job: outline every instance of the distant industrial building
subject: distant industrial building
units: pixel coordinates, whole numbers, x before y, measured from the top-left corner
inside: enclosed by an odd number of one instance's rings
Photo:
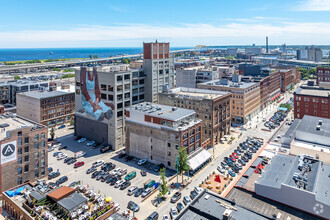
[[[227,92],[214,91],[203,89],[195,89],[189,88],[179,87],[159,94],[159,103],[161,104],[184,108],[189,109],[196,111],[196,118],[202,120],[203,133],[204,132],[202,141],[210,146],[220,143],[221,139],[226,137],[230,134],[231,120],[230,108],[231,98],[231,93]]]
[[[310,115],[318,117],[326,118],[330,119],[330,85],[326,83],[322,83],[318,86],[314,85],[314,81],[309,81],[308,83],[301,86],[294,92],[294,117],[300,119],[304,117],[304,115]]]
[[[125,145],[126,153],[135,157],[148,160],[149,161],[156,164],[162,164],[171,169],[175,169],[176,159],[178,153],[178,149],[183,146],[187,149],[188,155],[192,155],[194,153],[211,156],[202,146],[202,138],[203,134],[202,127],[202,121],[195,118],[196,112],[193,110],[180,108],[176,107],[145,102],[145,103],[136,104],[129,108],[126,108],[126,143]],[[192,169],[197,168],[191,166]]]
[[[272,70],[271,68],[267,67],[266,66],[266,65],[255,64],[249,63],[242,63],[244,64],[239,64],[239,73],[240,75],[251,76],[268,76]]]
[[[248,54],[254,55],[258,55],[262,54],[263,50],[261,47],[252,47],[250,48],[245,48],[245,53]]]
[[[158,95],[161,92],[164,85],[168,87],[169,89],[174,88],[175,81],[174,76],[174,57],[170,53],[170,43],[161,43],[157,41],[153,43],[143,43],[143,69],[146,76],[145,89],[145,101],[157,103]]]
[[[311,47],[305,47],[305,49],[298,49],[297,52],[297,60],[303,60],[308,61],[321,62],[322,60],[322,50],[319,48],[313,47],[313,46]]]
[[[44,91],[40,90],[21,93],[17,94],[17,102],[16,107],[18,115],[50,127],[63,124],[64,123],[69,123],[74,118],[75,106],[75,96],[74,87],[70,87],[68,84],[68,90]]]
[[[330,164],[330,119],[328,119],[306,115],[301,119],[295,119],[293,123],[287,131],[283,136],[281,140],[282,142],[282,146],[286,148],[290,148],[290,153],[294,155],[307,154],[326,163]]]
[[[330,200],[329,196],[330,186],[329,184],[330,180],[330,166],[304,155],[294,157],[289,155],[281,154],[277,154],[266,167],[255,183],[255,190],[256,194],[312,214],[323,218],[328,219],[330,215]]]
[[[228,92],[232,92],[231,102],[231,106],[232,122],[236,124],[244,124],[259,112],[260,108],[260,83],[250,82],[246,83],[241,81],[241,75],[233,75],[232,80],[224,79],[219,79],[203,83],[197,85],[197,88],[202,89],[206,89],[218,91]]]
[[[1,154],[0,177],[0,193],[28,181],[32,182],[40,178],[45,178],[48,173],[48,159],[47,148],[48,130],[46,126],[37,123],[10,113],[6,113],[0,116],[1,120],[0,129],[1,129],[0,136]]]
[[[233,201],[224,198],[212,192],[204,190],[189,204],[181,211],[176,219],[183,220],[190,220],[194,219],[203,220],[226,220],[235,219],[254,220],[258,219],[259,220],[269,219],[270,218],[259,213],[254,210],[247,209],[242,207],[238,205]]]

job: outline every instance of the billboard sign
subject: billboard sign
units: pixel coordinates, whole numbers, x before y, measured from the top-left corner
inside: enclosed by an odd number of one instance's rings
[[[16,141],[12,141],[7,143],[1,144],[1,164],[5,164],[5,163],[13,161],[17,159],[17,143]]]

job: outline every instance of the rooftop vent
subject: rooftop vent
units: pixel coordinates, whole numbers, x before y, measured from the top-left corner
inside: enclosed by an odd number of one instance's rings
[[[316,128],[316,130],[320,130],[321,126],[319,125],[317,125]]]
[[[176,111],[177,109],[177,107],[172,107],[172,111]]]
[[[230,209],[226,209],[223,214],[223,220],[227,220],[231,219],[231,215],[232,211]]]
[[[319,120],[318,123],[318,125],[322,125],[322,120]]]

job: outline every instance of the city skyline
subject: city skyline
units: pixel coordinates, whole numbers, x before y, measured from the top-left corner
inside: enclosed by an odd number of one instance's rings
[[[171,42],[172,47],[185,47],[199,44],[212,45],[250,45],[254,43],[258,45],[265,45],[265,36],[269,36],[269,45],[279,45],[283,43],[299,45],[307,44],[322,45],[328,44],[327,40],[330,36],[330,1],[326,0],[269,1],[265,3],[259,0],[251,2],[241,1],[232,2],[216,1],[210,1],[207,5],[192,1],[188,4],[182,1],[180,2],[168,1],[164,4],[147,0],[135,5],[132,1],[118,2],[103,0],[96,2],[88,0],[82,1],[57,1],[53,3],[38,1],[19,1],[19,5],[11,2],[2,3],[3,12],[0,16],[0,48],[45,48],[50,47],[55,48],[78,47],[140,47],[142,42],[157,40]]]

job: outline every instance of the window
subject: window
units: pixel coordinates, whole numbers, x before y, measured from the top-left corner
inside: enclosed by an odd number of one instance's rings
[[[17,173],[18,175],[22,174],[22,167],[18,167],[17,169]]]
[[[171,147],[171,143],[168,143],[168,147]]]
[[[171,152],[169,151],[168,150],[167,156],[171,156]]]
[[[25,146],[24,149],[25,154],[27,152],[29,152],[29,146]]]
[[[26,155],[24,158],[24,162],[28,162],[29,160],[29,155]]]
[[[102,93],[101,94],[101,99],[107,99],[107,95]]]
[[[22,131],[19,131],[17,134],[17,136],[22,136]]]
[[[121,76],[117,76],[117,81],[122,81],[123,77]]]
[[[39,143],[34,143],[34,147],[35,149],[39,149]]]
[[[39,152],[35,152],[34,156],[35,154],[35,159],[38,159],[39,157]]]
[[[171,162],[169,160],[168,162],[168,166],[171,166]]]
[[[113,92],[113,86],[109,85],[108,86],[108,91]]]
[[[124,75],[124,79],[127,80],[131,79],[130,78],[130,76],[131,75],[128,74]]]
[[[29,137],[25,137],[24,139],[24,143],[29,143]]]
[[[18,140],[18,146],[21,146],[22,144],[22,139],[20,137]]]
[[[35,178],[38,178],[39,176],[39,170],[35,170]]]
[[[22,158],[20,156],[17,160],[17,164],[22,164]]]
[[[44,167],[45,165],[45,159],[41,159],[41,167]]]
[[[41,157],[44,157],[45,155],[45,150],[43,150],[39,153],[41,153]]]
[[[153,150],[153,146],[151,146],[151,150]]]
[[[34,167],[35,169],[39,168],[39,161],[35,161]]]
[[[45,175],[45,168],[42,168],[41,171],[40,175],[42,176]]]
[[[41,147],[44,148],[45,146],[45,142],[43,140],[41,143]]]
[[[29,170],[29,164],[28,164],[24,166],[24,172],[28,172]]]
[[[19,177],[17,180],[17,184],[19,185],[22,184],[22,177]]]
[[[45,133],[41,133],[41,139],[44,139],[45,137]]]
[[[108,95],[108,100],[113,101],[113,95]]]
[[[34,139],[34,140],[38,141],[36,140],[39,140],[39,134],[35,134]]]
[[[102,91],[106,91],[107,86],[103,84],[101,84],[101,89]]]
[[[179,145],[176,145],[176,150],[180,149],[179,148]]]
[[[18,148],[18,155],[21,155],[22,153],[22,148]]]

